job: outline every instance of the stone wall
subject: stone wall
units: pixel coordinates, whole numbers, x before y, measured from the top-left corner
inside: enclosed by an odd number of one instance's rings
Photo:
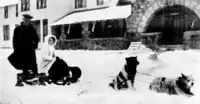
[[[184,32],[184,45],[186,49],[190,48],[195,49],[200,49],[200,31],[188,31]]]
[[[167,6],[180,5],[186,7],[190,9],[200,17],[200,1],[198,0],[134,0],[134,2],[132,2],[132,13],[127,19],[128,27],[128,32],[132,32],[141,33],[145,32],[146,29],[148,25],[152,19],[155,13],[160,10]],[[128,0],[126,1],[130,1],[132,0]]]

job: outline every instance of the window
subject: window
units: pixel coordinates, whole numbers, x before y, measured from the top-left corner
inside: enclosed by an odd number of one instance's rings
[[[97,0],[97,6],[102,5],[104,4],[104,0]]]
[[[35,21],[31,21],[31,22],[33,26],[36,30],[37,34],[39,38],[39,41],[41,41],[41,34],[40,29],[41,31],[40,26],[40,20],[33,20]]]
[[[71,24],[69,34],[67,34],[66,38],[69,39],[81,39],[82,37],[82,28],[81,24],[77,23],[79,24]],[[68,31],[68,28],[66,28],[67,30],[65,31]]]
[[[75,8],[85,8],[86,6],[86,0],[75,0]]]
[[[43,40],[44,42],[44,37],[48,35],[48,19],[44,19],[43,22]]]
[[[8,6],[5,6],[4,9],[4,18],[8,18]]]
[[[9,27],[9,25],[4,25],[3,28],[4,40],[5,41],[6,41],[10,40]]]
[[[107,38],[111,37],[109,38],[118,37],[124,37],[124,35],[126,31],[126,23],[125,19],[121,19],[117,20],[113,20],[101,21],[96,22],[93,33],[93,37],[91,38]]]
[[[29,11],[30,9],[30,0],[21,0],[21,9],[22,13],[24,11]]]
[[[42,9],[47,7],[47,1],[45,0],[37,0],[37,9]]]
[[[17,18],[19,13],[18,12],[18,4],[16,4],[16,16]]]

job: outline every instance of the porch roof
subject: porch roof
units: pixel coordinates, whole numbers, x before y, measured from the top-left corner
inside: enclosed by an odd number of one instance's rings
[[[119,19],[126,18],[131,15],[131,5],[127,5],[125,6],[112,6],[107,8],[94,10],[79,12],[68,15],[61,19],[49,25],[53,26],[56,25],[71,24],[84,22],[95,21],[106,20]]]

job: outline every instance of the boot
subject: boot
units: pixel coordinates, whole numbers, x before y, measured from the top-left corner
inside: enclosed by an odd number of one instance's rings
[[[16,82],[15,86],[19,86],[20,87],[25,85],[22,83],[22,79],[21,74],[17,74],[17,84]]]
[[[33,79],[38,77],[38,73],[37,72],[33,72],[31,69],[28,73],[27,79],[28,78],[29,79]]]
[[[45,73],[41,73],[38,75],[39,79],[39,85],[41,85],[45,86],[46,85],[45,82],[47,79],[47,77]]]
[[[27,73],[25,77],[24,75],[24,82],[29,85],[35,85],[39,84],[39,81],[38,74],[33,72],[34,71],[29,70],[31,71],[28,71],[28,75]]]

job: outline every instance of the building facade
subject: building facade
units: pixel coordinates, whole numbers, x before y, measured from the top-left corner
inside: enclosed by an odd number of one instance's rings
[[[96,28],[102,26],[98,26],[98,21],[102,25],[104,25],[103,30],[102,29],[98,32],[94,33],[92,37],[89,38],[87,42],[83,42],[85,36],[77,36],[79,39],[72,41],[69,37],[63,41],[60,42],[59,46],[64,49],[68,48],[77,49],[83,48],[84,46],[89,47],[86,49],[95,49],[95,47],[99,47],[103,49],[127,49],[131,41],[144,41],[148,40],[150,42],[148,44],[153,43],[164,45],[179,45],[183,44],[183,39],[184,33],[191,30],[191,25],[195,20],[199,19],[200,11],[200,5],[199,7],[200,2],[197,0],[118,0],[117,5],[118,6],[131,5],[131,13],[125,20],[125,34],[116,36],[116,30],[120,30],[115,24],[120,25],[116,23],[116,18],[112,20],[93,20],[92,22],[97,21]],[[79,24],[79,30],[75,31],[77,32],[86,27],[86,29],[93,26],[89,26],[85,25],[84,20],[80,20],[83,22],[78,24],[79,20],[78,22],[71,25]],[[107,33],[102,34],[106,35],[103,39],[99,32],[103,32],[105,31],[111,31]],[[78,13],[75,13],[66,17],[66,20],[70,20],[70,18],[74,15],[78,15]],[[85,11],[79,11],[86,15],[88,13]],[[89,10],[95,14],[96,10]],[[104,22],[108,22],[108,25],[106,27]],[[158,42],[151,42],[153,40],[158,40]],[[89,25],[92,21],[87,21]],[[82,33],[73,33],[77,35]],[[69,32],[66,36],[70,36]],[[143,39],[143,37],[147,38],[144,40]],[[62,35],[62,32],[58,33]],[[113,38],[113,36],[116,37],[118,38]],[[73,28],[70,30],[73,31]],[[95,18],[95,16],[91,16]],[[88,32],[85,33],[89,34]],[[70,24],[72,23],[67,23]]]
[[[0,46],[3,47],[12,47],[12,43],[13,31],[16,26],[19,25],[22,20],[22,15],[26,13],[27,13],[33,16],[32,22],[37,31],[38,34],[40,38],[40,42],[44,42],[44,37],[49,34],[52,34],[52,30],[50,24],[56,20],[69,13],[74,11],[78,11],[93,8],[97,8],[107,6],[114,4],[116,0],[18,0],[18,2],[14,4],[7,5],[0,7],[0,15],[1,13],[0,20]]]
[[[190,30],[191,25],[193,21],[199,19],[200,11],[199,0],[58,0],[60,1],[52,0],[19,0],[18,4],[10,5],[4,7],[0,7],[0,44],[11,46],[14,27],[21,22],[21,15],[24,13],[28,13],[34,16],[33,23],[40,37],[42,43],[45,35],[50,34],[56,35],[59,40],[58,47],[66,49],[81,49],[91,47],[93,47],[90,49],[106,47],[108,49],[126,49],[130,43],[130,41],[138,41],[138,39],[146,34],[158,32],[162,34],[162,39],[160,39],[162,44],[181,44],[182,42],[183,33]],[[109,12],[109,7],[120,8],[120,6],[124,6],[127,5],[131,5],[131,11],[130,15],[126,16],[128,18],[122,16],[129,10],[124,10],[124,12],[115,13]],[[99,15],[94,13],[100,13],[101,10],[105,10],[105,15]],[[119,19],[111,16],[113,15],[123,17]],[[104,18],[102,20],[98,17]],[[82,16],[88,14],[84,17]],[[61,21],[59,26],[59,21]],[[109,18],[112,17],[113,19]]]
[[[127,45],[124,39],[126,36],[126,19],[131,13],[131,7],[130,5],[122,6],[117,6],[119,2],[119,0],[75,0],[75,10],[52,23],[52,28],[53,32],[52,32],[59,40],[57,46],[61,49],[102,49],[111,48],[113,44],[114,45],[120,45],[120,47],[127,46]],[[114,47],[113,47],[112,49],[118,49]]]

